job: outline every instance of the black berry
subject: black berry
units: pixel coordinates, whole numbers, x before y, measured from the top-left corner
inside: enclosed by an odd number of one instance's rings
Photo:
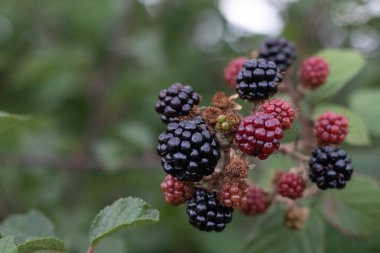
[[[219,232],[224,230],[226,224],[230,222],[232,218],[233,209],[228,207],[224,206],[218,201],[216,192],[208,192],[203,189],[197,189],[194,194],[192,198],[188,201],[187,206],[187,212],[189,219],[190,224],[202,231],[215,231]]]
[[[263,58],[269,61],[272,61],[276,63],[278,68],[282,72],[286,71],[291,65],[295,59],[295,49],[294,45],[283,38],[268,38],[261,46],[259,52],[259,58]]]
[[[167,89],[162,90],[159,94],[159,98],[156,104],[155,108],[158,113],[161,114],[161,118],[162,122],[167,123],[178,121],[178,117],[188,115],[194,105],[198,105],[200,100],[200,96],[195,92],[193,90],[191,86],[184,86],[176,82]]]
[[[161,162],[165,172],[177,178],[182,181],[200,181],[203,176],[212,174],[217,163],[220,157],[220,153],[218,144],[213,135],[207,128],[201,117],[196,117],[192,120],[185,120],[178,123],[169,123],[167,126],[167,131],[159,135],[159,143],[157,147],[158,154],[161,156]]]
[[[267,99],[272,95],[276,93],[278,84],[282,81],[282,77],[275,63],[264,59],[253,59],[249,60],[246,60],[242,68],[237,77],[237,86],[236,90],[239,95],[242,99],[246,99],[251,101]]]
[[[349,181],[353,172],[353,167],[350,159],[347,155],[346,151],[342,149],[336,148],[329,146],[324,146],[316,149],[312,154],[309,161],[310,172],[309,176],[311,181],[315,183],[320,189],[324,190],[328,188],[334,188],[341,189],[345,187],[347,181]]]

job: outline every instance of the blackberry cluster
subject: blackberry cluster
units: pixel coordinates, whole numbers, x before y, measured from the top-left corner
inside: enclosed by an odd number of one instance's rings
[[[269,61],[272,61],[276,63],[278,68],[279,68],[280,72],[284,72],[291,66],[295,59],[295,49],[294,45],[283,38],[269,38],[262,44],[259,50],[259,58],[263,58]]]
[[[348,119],[344,115],[338,114],[333,113],[328,111],[319,117],[315,124],[315,131],[319,144],[339,144],[343,142],[348,134],[349,130]]]
[[[228,86],[229,86],[232,88],[236,88],[237,82],[237,76],[243,66],[243,65],[245,61],[245,57],[239,57],[230,61],[226,67],[224,71],[224,78]]]
[[[237,77],[237,85],[236,90],[240,97],[247,100],[253,101],[267,99],[272,95],[276,93],[278,84],[282,82],[282,77],[275,63],[264,59],[252,59],[244,61],[243,67],[240,71]]]
[[[280,121],[269,114],[262,112],[256,112],[254,115],[248,116],[244,118],[241,122],[239,127],[235,138],[239,148],[243,152],[253,156],[258,156],[259,159],[263,160],[267,159],[269,155],[279,148],[281,140],[283,136],[283,131],[281,127]]]
[[[276,98],[266,101],[260,108],[260,110],[266,113],[268,113],[272,115],[279,120],[282,126],[283,130],[286,130],[291,128],[294,120],[295,118],[295,112],[290,103],[281,99]]]
[[[185,116],[189,114],[194,105],[198,105],[200,101],[200,96],[195,92],[193,90],[191,86],[184,86],[179,83],[175,83],[168,88],[163,90],[159,94],[159,98],[156,104],[155,108],[158,113],[161,114],[161,118],[162,122],[167,123],[174,122],[178,121],[178,117]]]
[[[192,197],[194,190],[193,185],[189,182],[183,182],[174,177],[170,175],[167,175],[164,180],[161,184],[160,187],[164,194],[165,200],[168,204],[175,206],[180,204],[185,203],[186,200]]]
[[[240,209],[242,213],[248,216],[253,216],[264,213],[270,205],[271,201],[269,194],[262,189],[256,186],[250,186],[248,190],[246,202],[242,204],[241,209]]]
[[[225,229],[226,224],[230,222],[232,218],[233,209],[222,205],[218,201],[216,192],[208,192],[203,189],[196,189],[195,193],[192,198],[188,201],[187,206],[187,212],[189,219],[190,224],[202,231],[215,231],[219,232]]]
[[[330,188],[334,188],[341,189],[345,187],[347,181],[349,181],[353,172],[353,167],[351,163],[351,160],[343,149],[336,148],[329,146],[325,146],[316,149],[312,154],[309,161],[310,172],[309,177],[312,182],[316,183],[317,187],[323,190]]]
[[[319,87],[323,84],[324,84],[328,76],[329,72],[329,66],[327,62],[322,58],[317,56],[313,56],[308,58],[303,61],[300,67],[300,75],[302,82],[302,84],[306,87],[311,89],[315,89]]]
[[[304,179],[301,175],[294,173],[281,173],[281,174],[277,180],[276,185],[276,189],[278,194],[285,197],[292,199],[296,199],[302,197],[304,189],[305,189],[306,185],[306,183]]]
[[[201,117],[197,116],[192,120],[185,120],[178,123],[171,123],[167,125],[167,131],[159,135],[159,143],[156,150],[161,157],[161,162],[165,172],[177,178],[182,181],[192,181],[196,182],[201,180],[203,176],[212,174],[220,156],[219,146],[212,133],[207,128],[206,124],[202,121]]]

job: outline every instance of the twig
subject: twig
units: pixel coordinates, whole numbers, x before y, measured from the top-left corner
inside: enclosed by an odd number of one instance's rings
[[[278,152],[279,152],[292,158],[302,163],[304,163],[308,162],[309,158],[309,157],[298,152],[292,142],[288,143],[281,144],[278,150]]]

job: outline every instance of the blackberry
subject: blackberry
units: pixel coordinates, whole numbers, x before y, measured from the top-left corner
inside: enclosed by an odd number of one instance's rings
[[[272,61],[276,63],[278,68],[279,68],[280,72],[285,72],[291,65],[295,59],[295,48],[293,44],[289,42],[284,38],[269,38],[262,44],[259,50],[259,58],[263,58],[269,61]]]
[[[169,204],[175,206],[176,206],[183,203],[188,199],[192,197],[194,190],[192,183],[188,182],[184,182],[180,181],[176,178],[170,175],[167,175],[164,180],[161,184],[160,187],[164,194],[165,201]]]
[[[236,88],[237,82],[237,76],[243,66],[243,65],[245,61],[245,57],[239,57],[230,61],[226,67],[224,71],[224,78],[228,86],[229,86],[232,88]]]
[[[276,93],[278,84],[282,82],[282,76],[278,70],[277,66],[274,62],[263,59],[252,59],[244,61],[243,67],[240,71],[237,77],[237,85],[236,90],[240,97],[247,100],[252,101],[267,99],[272,95]]]
[[[182,181],[192,181],[196,182],[201,180],[203,176],[212,174],[220,156],[219,146],[213,134],[207,129],[206,124],[202,121],[201,117],[198,116],[191,120],[185,120],[178,123],[169,123],[167,126],[167,131],[159,135],[159,143],[157,147],[157,152],[161,157],[161,161],[164,171]]]
[[[302,63],[300,69],[300,75],[302,82],[302,84],[306,87],[311,89],[315,89],[319,87],[324,84],[328,76],[329,72],[329,66],[327,62],[322,58],[317,56],[313,56],[313,57],[306,58]]]
[[[246,202],[242,205],[240,211],[244,214],[248,216],[254,216],[260,214],[265,213],[269,206],[271,202],[271,199],[268,193],[259,187],[255,186],[250,186],[248,189],[247,198]]]
[[[155,108],[158,113],[161,114],[161,118],[162,122],[167,123],[174,122],[178,121],[178,117],[188,115],[193,107],[194,106],[199,104],[200,100],[200,96],[195,92],[191,86],[184,86],[179,83],[174,83],[167,89],[162,90],[159,94],[159,98],[156,104]]]
[[[312,154],[309,161],[310,172],[309,177],[312,182],[316,183],[317,187],[323,190],[330,188],[334,188],[341,189],[345,187],[347,181],[349,181],[353,172],[353,168],[351,159],[343,149],[336,148],[331,146],[326,146],[317,148]]]
[[[190,224],[202,231],[208,231],[206,232],[215,231],[220,232],[224,230],[227,223],[231,222],[233,210],[234,209],[224,206],[218,201],[216,192],[208,192],[203,189],[196,189],[196,190],[192,198],[188,201],[187,206],[187,212],[189,219]]]
[[[285,197],[292,199],[296,199],[302,197],[304,189],[305,189],[306,185],[306,183],[304,179],[301,175],[294,173],[281,173],[278,178],[276,182],[276,189],[278,194]]]
[[[338,144],[343,143],[345,139],[349,132],[348,119],[344,115],[338,114],[333,113],[328,111],[319,117],[315,124],[315,131],[319,144]]]
[[[270,114],[262,112],[256,112],[254,115],[248,116],[244,118],[241,122],[236,135],[235,139],[237,144],[241,151],[250,155],[254,156],[258,156],[259,159],[263,160],[267,159],[269,155],[279,148],[281,140],[283,136],[283,131],[279,120],[275,118]]]
[[[264,112],[268,113],[272,115],[279,120],[282,126],[283,130],[286,130],[291,128],[294,120],[295,118],[295,112],[290,103],[284,100],[277,98],[266,101],[260,108],[260,110]]]
[[[238,179],[227,179],[229,178],[225,179],[219,192],[219,198],[224,205],[228,207],[237,208],[243,205],[244,205],[247,200],[246,196],[248,192],[248,185],[244,180]]]

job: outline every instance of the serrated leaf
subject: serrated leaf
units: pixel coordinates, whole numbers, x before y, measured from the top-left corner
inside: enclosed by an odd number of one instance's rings
[[[257,217],[258,221],[254,226],[254,231],[249,237],[247,242],[240,252],[249,253],[259,253],[263,252],[268,253],[288,252],[295,253],[324,253],[324,245],[325,223],[317,211],[312,212],[306,223],[304,228],[298,231],[294,231],[287,229],[284,225],[284,217],[283,211],[276,210],[263,217]]]
[[[319,106],[318,106],[313,114],[313,119],[315,120],[322,114],[328,111],[345,115],[349,121],[349,133],[346,138],[346,142],[351,145],[362,146],[371,144],[369,133],[367,126],[361,117],[357,114],[342,106],[331,104],[324,104]]]
[[[321,51],[317,54],[327,61],[329,65],[330,69],[330,73],[327,80],[325,84],[312,93],[313,100],[318,101],[325,100],[332,97],[338,92],[353,78],[358,74],[365,64],[365,61],[361,54],[358,51],[350,49],[326,49]]]
[[[24,121],[26,121],[30,119],[30,117],[20,115],[12,114],[1,111],[0,112],[0,133],[11,128]]]
[[[102,239],[120,230],[133,227],[144,224],[149,224],[157,222],[159,219],[159,212],[146,203],[142,199],[129,197],[127,198],[122,198],[113,203],[112,205],[108,206],[98,213],[94,220],[92,224],[89,233],[91,247],[95,245]]]
[[[365,121],[370,131],[377,136],[380,136],[380,129],[378,126],[378,121],[380,118],[380,109],[379,111],[380,103],[380,89],[374,89],[372,90],[362,90],[355,93],[351,95],[349,102],[352,110],[362,117]]]
[[[28,238],[33,237],[39,237],[54,236],[54,227],[52,223],[41,213],[34,210],[32,210],[24,214],[16,214],[9,217],[0,225],[0,235],[11,235],[15,236],[16,245],[17,244],[25,242]],[[35,225],[38,224],[38,226]]]
[[[353,179],[349,182],[344,190],[340,191],[334,191],[326,192],[324,203],[324,213],[328,221],[343,234],[350,236],[369,236],[380,231],[380,190],[378,184],[375,180],[365,176],[354,175]]]
[[[18,252],[21,253],[26,253],[43,250],[47,250],[59,252],[64,252],[65,248],[64,242],[61,240],[57,238],[53,237],[41,237],[39,238],[30,238],[25,242],[19,245],[17,245]]]
[[[14,242],[14,237],[12,236],[6,236],[0,239],[0,252],[3,253],[18,253],[17,249]]]

